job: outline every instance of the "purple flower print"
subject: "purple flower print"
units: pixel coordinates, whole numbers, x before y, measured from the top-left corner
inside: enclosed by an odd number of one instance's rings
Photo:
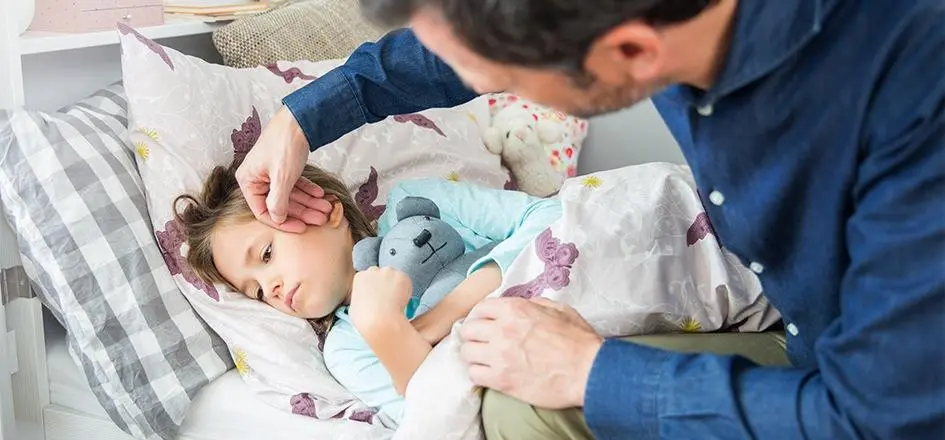
[[[714,236],[715,232],[709,218],[705,212],[703,212],[697,215],[693,223],[689,228],[687,232],[687,245],[690,246],[703,239],[710,234]]]
[[[180,274],[190,284],[197,289],[202,291],[214,300],[219,301],[219,294],[213,285],[205,282],[197,277],[192,271],[181,254],[181,248],[185,238],[177,223],[173,219],[166,223],[164,231],[156,231],[155,234],[163,257],[169,269],[172,276]]]
[[[558,247],[555,251],[552,262],[557,265],[564,266],[569,266],[573,264],[579,254],[576,247],[573,243],[568,243]]]
[[[305,74],[297,67],[292,67],[284,71],[280,70],[277,63],[271,63],[264,66],[269,70],[269,71],[278,76],[282,77],[287,84],[290,84],[294,79],[299,78],[303,80],[313,80],[318,78],[315,76]]]
[[[290,397],[290,404],[292,408],[292,413],[315,418],[316,416],[314,399],[307,393],[300,393]]]
[[[553,237],[550,229],[546,229],[536,238],[536,251],[540,259],[547,264],[553,262],[555,258],[555,255],[560,244],[560,241]]]
[[[129,26],[123,23],[118,23],[117,26],[120,33],[126,35],[130,34],[156,54],[169,66],[172,71],[174,70],[174,66],[164,47],[156,43],[152,40],[144,36]]]
[[[360,186],[355,196],[355,200],[361,210],[370,221],[376,221],[385,211],[387,205],[373,205],[379,195],[378,174],[375,168],[371,166],[369,176],[367,181]]]
[[[372,424],[374,416],[376,415],[376,411],[372,409],[363,409],[354,411],[348,418],[349,420]]]
[[[568,285],[570,280],[570,271],[569,267],[559,266],[546,267],[544,274],[541,277],[542,282],[546,288],[550,288],[554,290],[558,290]]]
[[[529,299],[540,295],[544,287],[542,283],[543,279],[542,274],[537,278],[524,284],[514,286],[506,290],[502,295],[504,297],[516,297]]]
[[[393,117],[394,121],[401,123],[412,123],[417,126],[435,131],[441,136],[446,137],[443,131],[431,120],[425,116],[418,114],[409,114],[405,115],[398,115]]]
[[[262,127],[260,118],[255,107],[252,107],[252,114],[241,125],[240,130],[234,129],[231,134],[231,139],[234,150],[233,164],[237,166],[242,162],[246,155],[253,147],[261,134]]]
[[[534,279],[524,284],[512,286],[503,293],[502,297],[519,297],[528,299],[540,296],[545,289],[559,290],[569,285],[572,266],[580,254],[576,246],[572,243],[562,243],[552,235],[551,229],[549,227],[536,238],[536,252],[545,265],[544,271]]]

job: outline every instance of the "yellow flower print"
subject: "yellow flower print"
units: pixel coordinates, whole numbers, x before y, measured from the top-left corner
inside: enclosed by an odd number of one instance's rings
[[[458,182],[460,178],[460,176],[458,172],[457,171],[453,171],[448,174],[447,179],[454,182]]]
[[[140,128],[139,131],[151,139],[155,141],[159,141],[159,136],[157,132],[153,129],[147,128]]]
[[[588,188],[598,188],[604,183],[599,177],[595,176],[586,176],[582,181],[582,185]]]
[[[699,333],[702,329],[701,323],[697,320],[690,317],[683,320],[679,327],[682,332],[687,333]]]
[[[474,113],[470,112],[468,112],[467,115],[468,117],[473,123],[478,124],[478,119]]]
[[[235,348],[233,351],[233,356],[236,369],[242,377],[250,373],[250,369],[245,351],[239,348]]]
[[[142,159],[147,160],[150,155],[150,151],[148,146],[143,142],[136,142],[135,145],[135,149],[137,153]]]

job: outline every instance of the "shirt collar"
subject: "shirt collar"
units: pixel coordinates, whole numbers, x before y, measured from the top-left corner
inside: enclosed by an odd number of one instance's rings
[[[710,104],[733,92],[772,71],[805,46],[820,30],[826,10],[839,0],[738,0],[732,40],[721,69],[713,87],[707,93],[698,93],[695,88],[687,87],[680,97],[694,105]]]

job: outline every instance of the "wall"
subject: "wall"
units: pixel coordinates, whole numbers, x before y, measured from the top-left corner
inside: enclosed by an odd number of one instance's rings
[[[656,161],[683,163],[684,159],[678,147],[652,103],[648,100],[631,108],[605,116],[596,117],[591,120],[588,138],[585,143],[579,159],[579,170],[581,174],[635,164]]]

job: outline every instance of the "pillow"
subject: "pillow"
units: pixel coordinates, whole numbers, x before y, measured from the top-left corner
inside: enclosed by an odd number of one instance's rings
[[[587,136],[589,122],[584,119],[569,115],[557,110],[542,106],[513,94],[505,93],[493,94],[488,97],[491,124],[497,123],[495,118],[500,111],[510,106],[519,106],[526,110],[531,110],[536,121],[543,120],[555,122],[560,128],[559,132],[561,137],[554,143],[545,145],[547,159],[552,167],[563,176],[562,182],[566,179],[577,175],[578,160],[582,145]]]
[[[232,366],[225,345],[196,315],[172,279],[155,240],[147,212],[142,182],[137,172],[127,136],[126,101],[121,86],[112,86],[54,114],[22,110],[0,111],[0,192],[8,221],[15,227],[21,260],[38,296],[65,327],[70,353],[83,370],[96,397],[114,422],[123,430],[139,439],[174,438],[196,391]]]
[[[157,45],[125,27],[121,38],[123,73],[129,97],[131,137],[138,151],[137,161],[149,200],[148,208],[160,243],[177,282],[196,310],[224,338],[245,381],[266,401],[284,410],[319,418],[342,418],[386,423],[346,391],[327,372],[318,347],[325,334],[317,335],[306,322],[286,315],[224,287],[201,284],[184,263],[183,237],[173,222],[172,200],[181,193],[197,193],[212,167],[231,163],[236,156],[245,154],[258,138],[261,130],[281,106],[281,98],[342,63],[338,60],[321,62],[278,62],[268,68],[238,69],[211,64]],[[341,177],[365,212],[376,219],[382,214],[387,193],[396,180],[425,177],[460,179],[501,189],[510,180],[498,157],[487,152],[480,137],[488,120],[488,102],[483,98],[454,109],[435,109],[418,114],[393,117],[376,124],[367,125],[310,154],[310,162]]]
[[[254,67],[280,61],[308,60],[318,61],[345,57],[362,43],[379,39],[384,32],[362,20],[357,0],[310,0],[289,5],[263,14],[240,19],[218,29],[213,34],[213,42],[227,66],[238,67]]]

